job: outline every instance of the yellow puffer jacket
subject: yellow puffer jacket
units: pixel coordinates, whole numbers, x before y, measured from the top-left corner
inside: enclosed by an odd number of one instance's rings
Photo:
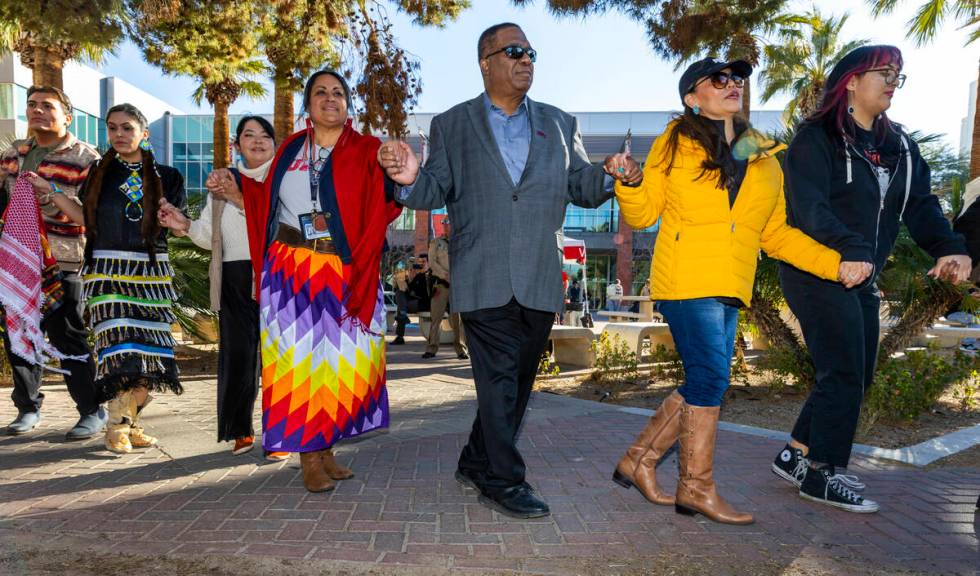
[[[668,137],[676,124],[672,123],[654,143],[648,156],[641,187],[629,187],[616,183],[616,194],[624,221],[635,229],[647,228],[662,218],[654,252],[651,274],[652,296],[653,300],[674,300],[721,296],[734,297],[750,305],[760,247],[773,257],[828,280],[837,280],[840,255],[787,224],[782,173],[778,160],[772,156],[782,145],[752,157],[734,206],[729,207],[728,191],[717,187],[717,175],[710,173],[699,179],[706,154],[703,148],[691,139],[681,136],[670,175],[664,173],[667,163],[664,155]]]

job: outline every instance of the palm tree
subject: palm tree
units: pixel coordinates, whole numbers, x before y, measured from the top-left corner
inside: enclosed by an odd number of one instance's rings
[[[214,128],[213,132],[214,168],[230,165],[230,156],[228,108],[242,94],[253,97],[263,96],[265,90],[254,78],[266,69],[264,63],[254,55],[258,52],[260,22],[258,8],[250,0],[184,0],[180,2],[158,2],[167,10],[151,11],[146,8],[146,4],[136,3],[130,9],[131,17],[129,35],[141,49],[147,61],[160,67],[168,74],[193,76],[201,83],[193,95],[197,103],[205,99],[214,107]]]
[[[333,37],[340,32],[343,25],[341,10],[346,7],[330,2],[311,2],[307,0],[268,0],[263,18],[262,42],[266,56],[271,66],[274,89],[274,129],[281,139],[293,132],[294,120],[294,95],[302,89],[304,79],[316,69],[323,66],[335,68],[339,65],[339,58],[334,46]]]
[[[970,31],[966,44],[970,44],[980,38],[980,3],[976,0],[927,0],[916,8],[916,14],[907,23],[907,37],[912,38],[918,47],[934,40],[945,22],[951,18],[962,28],[966,28]],[[975,113],[970,164],[970,178],[980,177],[980,115]],[[877,16],[893,12],[901,0],[867,0],[872,7],[873,15]],[[977,94],[977,102],[980,102],[980,69],[978,69]]]
[[[841,42],[840,33],[849,18],[847,14],[837,18],[831,16],[825,18],[815,6],[810,12],[801,15],[789,14],[777,18],[777,40],[766,45],[763,50],[765,65],[758,78],[762,91],[760,101],[766,103],[778,93],[788,93],[793,96],[785,108],[785,120],[787,124],[806,117],[818,107],[826,80],[833,65],[852,50],[868,43],[863,39]]]
[[[63,88],[62,71],[65,62],[82,57],[94,62],[100,62],[123,37],[124,3],[120,0],[89,0],[81,3],[76,0],[53,0],[45,2],[0,2],[0,52],[17,51],[24,66],[32,70],[34,85],[45,85]]]

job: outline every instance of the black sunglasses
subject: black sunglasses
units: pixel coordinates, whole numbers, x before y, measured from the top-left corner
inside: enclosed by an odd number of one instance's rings
[[[510,45],[485,55],[483,59],[487,59],[499,53],[504,53],[509,59],[519,60],[523,58],[526,54],[532,63],[536,63],[537,52],[535,49],[528,47],[528,48],[518,45]]]
[[[691,91],[693,92],[700,83],[706,80],[710,81],[713,87],[717,89],[722,89],[726,88],[730,80],[736,87],[742,88],[744,84],[744,78],[738,74],[728,73],[720,71],[701,79],[692,86]]]

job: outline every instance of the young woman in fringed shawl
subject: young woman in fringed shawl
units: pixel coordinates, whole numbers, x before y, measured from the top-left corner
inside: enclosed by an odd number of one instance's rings
[[[88,321],[94,335],[97,358],[96,387],[100,402],[108,402],[109,421],[105,437],[106,448],[115,453],[129,453],[132,449],[154,445],[156,439],[145,434],[140,423],[141,413],[151,398],[149,391],[182,393],[173,352],[174,342],[170,325],[176,320],[171,308],[176,297],[172,282],[173,271],[167,255],[167,230],[161,227],[157,218],[157,207],[162,197],[181,209],[186,205],[183,178],[176,169],[157,163],[147,143],[148,134],[146,117],[132,105],[120,104],[109,109],[106,114],[107,134],[112,147],[93,167],[79,195],[84,205],[69,217],[86,225],[86,255],[82,273]]]
[[[241,192],[232,186],[227,200],[244,205],[249,233],[250,252],[258,285],[262,358],[263,447],[268,451],[300,452],[304,485],[312,493],[334,489],[333,480],[350,478],[353,471],[337,463],[330,448],[338,441],[389,425],[385,374],[384,339],[386,315],[379,272],[387,225],[401,212],[393,199],[393,184],[385,178],[375,158],[381,141],[354,131],[348,116],[352,96],[345,80],[334,71],[322,70],[312,75],[304,90],[304,108],[309,112],[308,128],[287,138],[279,148],[268,177],[262,184],[243,176]]]

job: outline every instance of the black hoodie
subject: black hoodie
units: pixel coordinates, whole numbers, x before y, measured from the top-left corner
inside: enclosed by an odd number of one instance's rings
[[[870,282],[880,273],[894,245],[899,229],[899,219],[906,224],[915,242],[934,258],[967,252],[963,238],[953,232],[943,214],[937,197],[931,194],[929,166],[922,158],[917,144],[894,124],[879,147],[882,166],[888,169],[891,179],[884,197],[880,192],[879,181],[874,165],[858,148],[818,123],[806,123],[801,126],[789,147],[784,162],[785,188],[788,222],[817,241],[840,252],[843,261],[861,261],[874,263],[875,270]]]

